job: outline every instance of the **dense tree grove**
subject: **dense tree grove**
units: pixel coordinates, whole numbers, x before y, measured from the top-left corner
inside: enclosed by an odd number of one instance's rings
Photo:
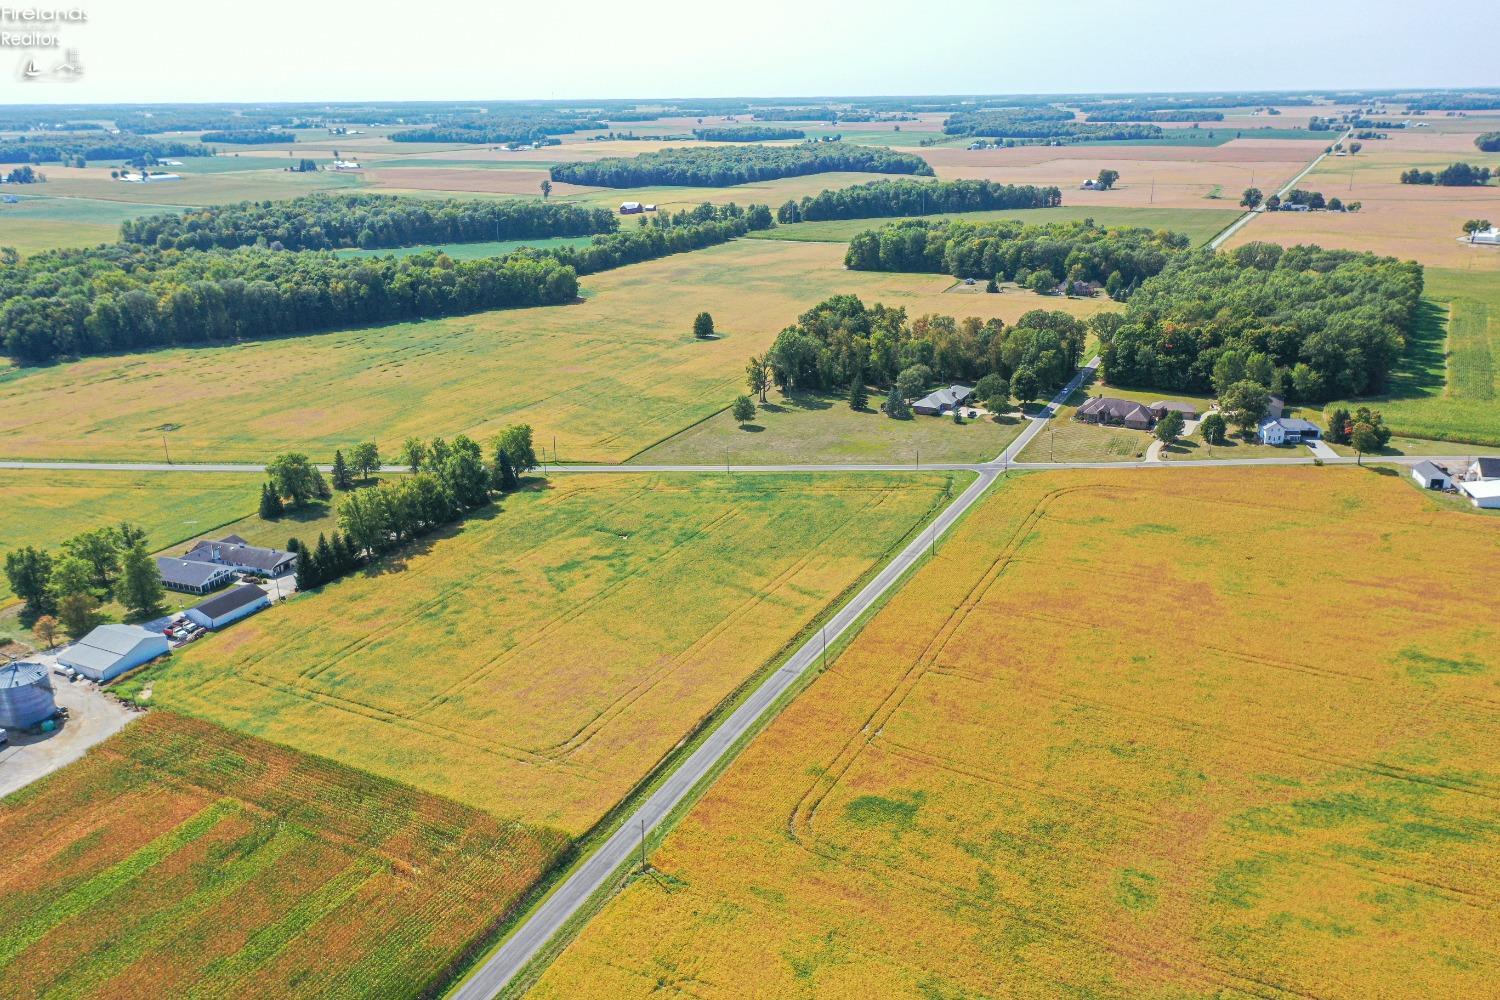
[[[56,554],[30,546],[7,552],[3,565],[12,591],[26,603],[27,617],[57,613],[70,635],[77,638],[97,624],[97,610],[102,602],[114,598],[136,614],[153,611],[162,599],[161,584],[154,560],[147,554],[144,529],[125,521],[116,526],[103,526],[85,531],[65,540]]]
[[[564,117],[528,117],[496,118],[488,116],[479,119],[456,121],[394,132],[389,137],[392,142],[444,142],[478,144],[521,142],[534,142],[553,135],[562,135],[584,130],[601,130],[609,127],[606,122],[588,118]]]
[[[945,134],[1022,140],[1087,141],[1122,141],[1160,138],[1165,134],[1158,125],[1138,123],[1105,123],[1091,124],[1072,121],[1070,113],[1064,120],[1043,120],[1006,111],[967,113],[952,114],[944,123]]]
[[[255,145],[293,142],[297,139],[294,132],[253,129],[236,129],[234,130],[220,130],[204,132],[200,137],[200,141],[206,143],[221,143],[243,145]]]
[[[1459,162],[1450,165],[1436,172],[1414,168],[1401,172],[1400,179],[1402,184],[1413,184],[1447,186],[1478,186],[1488,184],[1492,176],[1492,168],[1485,166],[1477,166]]]
[[[963,180],[939,182],[922,182],[902,179],[872,182],[834,190],[824,190],[819,194],[783,204],[777,214],[777,221],[785,223],[837,219],[891,217],[974,211],[1057,207],[1063,202],[1058,187],[1002,184],[985,180]]]
[[[741,146],[672,148],[628,158],[607,158],[595,161],[558,164],[551,168],[551,180],[577,184],[608,187],[633,187],[653,185],[728,186],[777,178],[835,171],[933,175],[932,167],[918,156],[879,148],[854,145],[810,143],[790,146],[747,145]]]
[[[203,249],[276,244],[287,250],[311,250],[353,247],[386,248],[431,244],[576,236],[613,232],[618,226],[618,215],[606,208],[531,200],[429,199],[362,194],[358,195],[313,195],[285,201],[250,201],[148,216],[124,222],[121,231],[124,242],[176,249]]]
[[[1473,142],[1480,151],[1489,152],[1500,152],[1500,132],[1489,132],[1478,135]]]
[[[566,303],[577,297],[576,272],[553,258],[508,257],[456,262],[437,252],[401,258],[351,258],[320,252],[294,254],[254,248],[183,252],[118,244],[86,249],[49,251],[0,270],[0,344],[18,364],[41,364],[63,357],[159,346],[303,333],[379,322],[470,313],[482,310]]]
[[[0,141],[0,163],[40,163],[69,161],[81,156],[88,160],[146,160],[152,162],[161,158],[177,158],[214,155],[215,149],[201,144],[118,136],[49,137],[30,141],[25,137]]]
[[[693,130],[693,135],[701,141],[720,142],[757,142],[774,140],[805,139],[806,133],[800,129],[749,124],[733,125],[709,127]]]
[[[851,241],[844,261],[850,269],[945,273],[965,278],[1031,281],[1040,273],[1052,279],[1050,283],[1095,281],[1105,285],[1112,295],[1123,297],[1140,282],[1162,270],[1170,259],[1190,246],[1186,235],[1142,228],[1101,228],[1088,219],[1081,222],[1029,224],[1012,219],[973,223],[951,220],[898,222],[856,235]]]
[[[596,237],[588,246],[548,248],[540,251],[522,250],[513,255],[549,258],[572,268],[577,275],[586,275],[633,263],[719,244],[747,233],[772,227],[774,223],[768,206],[754,205],[743,208],[733,203],[718,205],[703,203],[694,209],[643,217],[640,225]]]
[[[1216,111],[1175,109],[1171,110],[1126,109],[1100,110],[1088,112],[1088,121],[1117,123],[1122,122],[1216,122],[1224,120],[1224,113]]]
[[[1311,402],[1378,392],[1403,351],[1424,284],[1420,265],[1365,253],[1253,243],[1222,254],[1205,251],[1176,257],[1161,274],[1144,282],[1130,300],[1123,319],[1100,332],[1104,367],[1112,383],[1203,393],[1248,379],[1288,397]]]
[[[1041,387],[1051,390],[1064,384],[1079,364],[1087,334],[1085,324],[1066,313],[1036,310],[1024,314],[1013,327],[998,320],[927,315],[908,322],[904,309],[865,305],[854,295],[837,295],[817,305],[780,333],[765,359],[752,359],[749,384],[756,389],[755,366],[763,363],[773,382],[783,390],[843,391],[856,380],[884,387],[894,385],[899,375],[921,365],[926,378],[945,382],[977,380],[994,373],[1009,382],[1019,370]]]

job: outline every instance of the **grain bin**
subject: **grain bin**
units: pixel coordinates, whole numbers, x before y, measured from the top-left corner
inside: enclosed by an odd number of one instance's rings
[[[25,661],[14,661],[0,667],[0,728],[27,729],[53,716],[56,711],[50,679],[45,664]]]

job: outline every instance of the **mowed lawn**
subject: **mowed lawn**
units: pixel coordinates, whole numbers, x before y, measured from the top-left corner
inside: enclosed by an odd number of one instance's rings
[[[1425,271],[1426,297],[1420,320],[1401,365],[1392,375],[1389,394],[1372,402],[1396,433],[1412,437],[1500,446],[1500,319],[1500,274],[1429,268]],[[1348,402],[1329,404],[1325,411],[1336,405],[1355,406]]]
[[[575,475],[506,498],[502,506],[405,555],[241,623],[125,683],[125,691],[152,688],[151,702],[366,770],[501,815],[581,834],[597,821],[729,695],[773,662],[827,608],[897,547],[945,497],[968,482],[963,474],[848,474],[844,475],[623,476]]]
[[[742,996],[749,982],[758,996],[1070,996],[1164,998],[1192,996],[1477,996],[1493,993],[1500,893],[1500,744],[1493,740],[1500,633],[1492,598],[1500,584],[1500,521],[1441,507],[1402,477],[1366,468],[1031,473],[1004,481],[835,661],[742,754],[649,858],[654,875],[635,879],[583,930],[531,997]]]
[[[1056,208],[948,213],[919,217],[927,221],[947,219],[975,223],[1009,218],[1029,224],[1069,222],[1092,218],[1101,228],[1130,226],[1170,230],[1188,235],[1196,246],[1206,243],[1235,220],[1241,214],[1235,209],[1164,209],[1098,206],[1065,206]],[[754,238],[773,240],[798,240],[848,243],[856,234],[900,220],[886,218],[831,220],[783,225],[753,234]]]
[[[155,551],[223,527],[226,533],[240,529],[226,526],[256,514],[262,476],[209,473],[25,470],[0,470],[0,495],[5,513],[0,519],[0,556],[26,545],[55,550],[63,540],[84,531],[128,521],[147,530],[148,545]],[[0,574],[0,607],[13,601],[7,580]]]
[[[497,312],[301,337],[103,357],[38,369],[0,369],[0,458],[157,459],[165,430],[174,461],[265,461],[282,450],[303,450],[324,463],[348,443],[371,438],[392,454],[406,437],[466,434],[485,440],[509,423],[530,423],[551,458],[554,437],[563,461],[621,461],[729,405],[743,389],[745,360],[769,347],[778,332],[811,306],[832,294],[847,293],[906,309],[910,318],[930,312],[1014,321],[1032,308],[1066,309],[1084,316],[1113,304],[1099,300],[1066,300],[1018,292],[1001,295],[944,295],[953,282],[944,276],[845,271],[841,245],[740,240],[720,246],[590,276],[582,282],[585,300],[573,305]],[[694,315],[711,311],[721,337],[696,342],[690,331]]]
[[[565,840],[557,833],[504,822],[453,802],[170,713],[153,712],[69,766],[0,801],[7,846],[0,863],[0,979],[7,1000],[47,997],[275,996],[369,998],[430,995],[447,981],[453,963],[486,939],[561,850]]]

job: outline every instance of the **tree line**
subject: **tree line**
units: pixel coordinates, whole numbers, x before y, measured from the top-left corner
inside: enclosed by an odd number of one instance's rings
[[[1161,138],[1165,133],[1158,125],[1144,123],[1106,123],[1092,124],[1073,121],[1070,112],[1064,120],[1041,119],[1004,112],[967,112],[953,115],[946,119],[943,130],[945,134],[1024,140],[1097,141],[1123,141]]]
[[[1018,399],[1026,401],[1066,384],[1080,361],[1089,330],[1082,321],[1063,312],[1031,310],[1010,327],[1000,320],[926,315],[909,322],[904,309],[877,304],[868,307],[854,295],[836,295],[817,305],[780,333],[767,354],[749,359],[746,384],[763,399],[772,383],[784,392],[844,390],[866,385],[896,388],[909,371],[897,394],[904,398],[935,382],[973,381],[995,374],[1014,387]]]
[[[1087,116],[1089,122],[1121,123],[1126,122],[1216,122],[1224,120],[1224,114],[1218,111],[1175,109],[1148,110],[1123,108],[1119,109],[1088,111]]]
[[[1003,184],[985,180],[963,180],[936,182],[921,182],[903,179],[871,182],[835,190],[826,189],[817,195],[804,197],[799,201],[789,200],[778,209],[777,221],[783,223],[837,219],[870,218],[994,210],[1056,207],[1062,203],[1060,188],[1054,187]]]
[[[115,599],[134,615],[148,615],[159,609],[164,592],[156,564],[147,547],[145,530],[126,521],[116,526],[105,526],[85,531],[63,542],[58,553],[28,545],[5,554],[5,573],[13,592],[26,603],[25,614],[40,638],[52,646],[58,624],[71,638],[78,639],[100,622],[99,610],[103,602]]]
[[[201,144],[133,137],[87,136],[33,140],[24,138],[0,141],[0,163],[38,163],[75,161],[79,157],[89,160],[117,160],[154,162],[162,158],[179,158],[215,155],[216,149]]]
[[[1160,274],[1145,281],[1129,300],[1125,313],[1104,321],[1098,330],[1104,367],[1112,383],[1201,393],[1248,379],[1286,397],[1310,402],[1379,392],[1402,353],[1415,318],[1423,286],[1421,265],[1371,254],[1307,246],[1287,247],[1255,242],[1228,253],[1201,252],[1176,256]]]
[[[693,130],[693,135],[701,141],[718,142],[757,142],[775,140],[802,139],[806,138],[806,133],[800,129],[749,124],[709,127]]]
[[[296,142],[296,136],[294,132],[254,129],[235,129],[231,130],[217,130],[204,132],[199,138],[203,143],[221,143],[243,145],[253,145]]]
[[[654,185],[723,186],[831,171],[934,175],[931,166],[919,156],[873,147],[853,145],[808,143],[791,146],[746,145],[717,148],[691,147],[673,148],[626,158],[621,157],[556,165],[549,169],[552,180],[583,185],[609,187],[634,187]]]
[[[371,249],[433,244],[578,236],[612,232],[618,228],[618,217],[607,208],[525,199],[483,201],[476,199],[429,199],[367,194],[345,195],[318,194],[284,201],[248,201],[143,217],[122,223],[121,239],[128,243],[179,249],[229,248],[253,245],[292,250],[313,250],[357,247]]]
[[[1137,227],[1103,228],[1086,219],[1080,222],[1029,224],[1014,219],[974,223],[957,220],[903,221],[858,234],[849,243],[844,264],[854,270],[946,273],[957,277],[1019,282],[1033,287],[1064,282],[1099,282],[1114,296],[1125,298],[1138,284],[1161,271],[1171,258],[1188,249],[1190,242],[1186,235]]]
[[[1493,174],[1491,168],[1486,166],[1476,166],[1466,163],[1456,162],[1436,172],[1414,168],[1401,172],[1400,179],[1402,184],[1450,186],[1479,186],[1488,184]]]
[[[488,116],[482,119],[453,121],[394,132],[387,137],[394,142],[418,142],[484,144],[539,141],[553,135],[562,135],[584,130],[600,130],[608,128],[608,123],[591,118],[575,117],[516,117],[495,119]]]

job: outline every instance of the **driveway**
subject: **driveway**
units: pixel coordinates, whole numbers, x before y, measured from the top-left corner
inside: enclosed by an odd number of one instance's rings
[[[69,709],[69,717],[52,733],[32,735],[10,730],[10,744],[0,750],[0,796],[6,795],[82,757],[87,750],[111,736],[141,714],[105,695],[91,682],[72,682],[53,674],[52,679],[56,704]],[[52,668],[55,657],[35,657]]]
[[[1326,460],[1339,458],[1338,453],[1322,440],[1316,440],[1307,443],[1307,446],[1315,458]]]

